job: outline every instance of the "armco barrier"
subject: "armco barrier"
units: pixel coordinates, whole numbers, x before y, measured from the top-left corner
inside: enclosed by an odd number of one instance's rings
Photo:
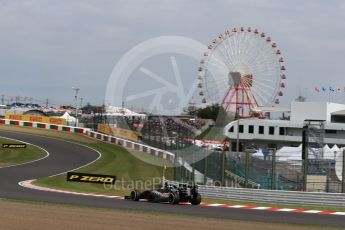
[[[33,122],[23,121],[4,119],[0,119],[0,124],[20,126],[36,128],[43,129],[48,129],[66,132],[77,133],[87,135],[88,137],[97,139],[106,142],[122,146],[128,149],[131,149],[149,154],[153,156],[172,161],[174,160],[174,154],[163,150],[132,141],[127,140],[125,139],[119,138],[104,134],[92,131],[87,128],[82,128],[70,126],[58,125],[45,123]]]
[[[0,124],[11,125],[19,126],[36,128],[45,129],[50,129],[55,130],[68,132],[75,133],[85,134],[85,133],[88,129],[76,127],[69,126],[59,125],[44,123],[37,122],[21,121],[16,120],[0,119]]]
[[[242,201],[253,202],[260,202],[280,204],[295,205],[307,205],[324,206],[341,207],[345,207],[345,194],[341,193],[302,192],[294,191],[271,190],[255,189],[249,189],[226,187],[209,186],[199,185],[199,191],[202,196],[208,198],[228,200]],[[180,182],[168,181],[168,183],[177,185]]]

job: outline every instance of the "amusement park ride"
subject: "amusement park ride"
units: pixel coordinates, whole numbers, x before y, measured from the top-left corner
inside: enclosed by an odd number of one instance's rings
[[[253,112],[253,108],[273,106],[279,103],[279,97],[282,96],[286,78],[284,60],[276,43],[272,42],[271,38],[264,33],[260,32],[256,29],[242,27],[238,29],[227,30],[212,41],[200,62],[201,65],[198,70],[198,76],[199,82],[198,87],[200,90],[199,94],[202,98],[202,103],[218,103],[224,106],[225,110],[236,113],[243,118],[256,116],[261,117],[265,115]]]

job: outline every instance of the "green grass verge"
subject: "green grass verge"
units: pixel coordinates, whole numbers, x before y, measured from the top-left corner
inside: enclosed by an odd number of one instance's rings
[[[0,138],[0,167],[14,165],[28,162],[42,158],[46,156],[46,152],[41,149],[31,145],[27,145],[27,148],[21,148],[15,149],[11,148],[2,148],[2,144],[17,144],[21,143],[21,142],[9,140],[10,139]]]
[[[132,152],[132,154],[122,147],[111,144],[98,142],[94,144],[84,144],[99,151],[102,155],[102,157],[91,165],[81,168],[76,172],[112,175],[118,176],[115,186],[108,185],[87,183],[69,182],[66,181],[66,175],[62,175],[55,177],[42,178],[34,181],[34,184],[47,187],[58,189],[81,192],[104,194],[127,194],[134,188],[152,188],[161,185],[160,181],[163,175],[164,163],[168,166],[165,173],[166,178],[172,179],[173,175],[173,169],[169,166],[172,166],[170,162],[141,152]],[[157,182],[156,186],[152,185]]]

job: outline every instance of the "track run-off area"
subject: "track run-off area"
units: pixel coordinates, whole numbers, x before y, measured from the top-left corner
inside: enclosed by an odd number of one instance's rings
[[[144,202],[136,202],[120,199],[114,193],[114,199],[110,196],[88,196],[85,194],[52,192],[54,191],[45,191],[24,187],[18,183],[59,174],[76,169],[95,161],[101,156],[99,152],[84,145],[46,137],[15,132],[4,131],[0,130],[0,137],[12,138],[16,140],[29,143],[37,146],[48,152],[49,156],[34,162],[10,167],[0,168],[0,198],[7,199],[23,200],[85,206],[101,208],[108,208],[165,213],[203,217],[248,221],[255,221],[277,223],[283,223],[303,225],[311,225],[337,227],[345,227],[345,216],[341,215],[327,215],[320,213],[312,213],[289,212],[288,209],[279,211],[275,211],[267,209],[239,208],[241,205],[234,206],[204,205],[199,206],[185,205],[178,205],[160,204]]]

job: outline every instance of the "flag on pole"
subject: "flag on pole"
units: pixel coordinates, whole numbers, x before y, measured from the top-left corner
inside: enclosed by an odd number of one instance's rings
[[[341,87],[337,87],[337,92],[341,92]]]
[[[319,93],[320,92],[320,88],[319,87],[315,87],[314,90]]]
[[[330,85],[329,89],[331,92],[335,92],[335,91]]]
[[[322,86],[322,91],[325,92],[327,90],[326,87]]]

